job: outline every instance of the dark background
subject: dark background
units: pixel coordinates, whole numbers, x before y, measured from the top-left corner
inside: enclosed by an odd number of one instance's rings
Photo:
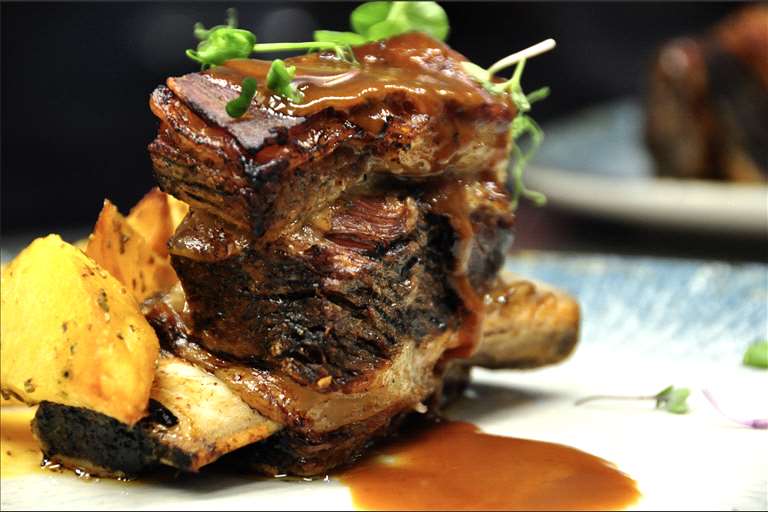
[[[125,212],[154,184],[146,147],[155,134],[156,122],[148,108],[148,94],[168,76],[196,71],[196,64],[184,57],[184,49],[194,47],[192,24],[200,20],[207,26],[224,22],[225,8],[233,5],[239,10],[240,25],[255,32],[261,42],[311,40],[312,31],[318,28],[346,30],[353,3],[2,3],[2,235],[10,235],[92,225],[106,195]],[[450,45],[484,66],[509,53],[551,36],[559,41],[556,51],[536,59],[526,69],[525,86],[530,89],[547,84],[553,89],[549,100],[536,105],[535,116],[544,121],[614,97],[642,93],[650,58],[661,41],[676,35],[702,32],[727,13],[739,7],[739,3],[460,3],[443,3],[451,21]],[[579,230],[596,230],[609,234],[604,250],[631,252],[631,238],[622,237],[624,226],[582,220],[560,219],[578,224],[536,237],[543,222],[540,212],[519,214],[531,218],[521,234],[523,245],[550,247],[550,240],[585,237]],[[708,240],[697,238],[702,247],[711,245]]]

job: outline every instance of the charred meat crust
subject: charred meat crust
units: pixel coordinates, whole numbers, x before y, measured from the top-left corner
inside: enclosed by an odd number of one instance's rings
[[[238,244],[227,237],[230,232],[210,217],[190,216],[175,234],[171,249],[173,265],[183,282],[195,332],[203,345],[213,352],[281,373],[299,383],[324,392],[360,389],[395,356],[400,345],[429,338],[459,327],[457,316],[462,304],[447,280],[453,264],[455,237],[446,218],[428,213],[413,198],[369,197],[342,204],[326,219],[319,219],[318,224],[264,248],[249,246],[234,252],[229,248]],[[475,232],[468,269],[471,284],[481,290],[487,287],[500,268],[510,237],[507,227],[497,215],[479,209],[473,216]],[[202,245],[207,255],[223,255],[218,261],[202,261],[188,250],[191,245]]]
[[[419,113],[399,92],[378,108],[387,122],[373,135],[349,120],[347,115],[330,109],[318,113],[286,133],[275,133],[274,142],[260,151],[257,157],[251,157],[233,138],[216,127],[211,127],[162,85],[152,96],[153,108],[161,116],[162,124],[157,138],[149,147],[157,181],[163,190],[252,234],[255,239],[275,240],[292,226],[328,206],[340,197],[345,190],[356,185],[370,173],[392,173],[419,180],[444,172],[443,168],[472,173],[480,169],[498,169],[498,162],[506,162],[507,124],[473,120],[460,110],[446,112],[438,119]],[[464,141],[467,123],[473,125],[479,140]]]
[[[68,461],[76,461],[81,469],[96,476],[114,476],[121,477],[135,475],[152,469],[161,465],[161,461],[181,469],[190,468],[192,461],[192,456],[180,450],[163,446],[153,436],[153,431],[173,421],[172,415],[155,401],[152,410],[157,411],[131,427],[103,414],[87,409],[62,405],[44,401],[39,406],[32,424],[33,431],[40,442],[44,458],[52,462],[64,463],[69,466]]]
[[[236,141],[223,130],[208,125],[166,88],[160,87],[153,95],[153,108],[161,114],[163,121],[157,138],[149,147],[156,178],[161,189],[259,238],[268,235],[273,240],[302,215],[307,215],[327,205],[362,177],[365,168],[363,158],[350,147],[336,149],[340,141],[358,137],[360,130],[341,119],[339,115],[329,111],[318,114],[288,140],[285,135],[275,138],[283,144],[274,146],[275,156],[261,163],[248,157]]]
[[[245,447],[226,456],[221,462],[269,474],[318,475],[338,466],[352,463],[372,444],[397,431],[400,423],[420,400],[434,413],[460,395],[469,378],[469,363],[501,368],[536,366],[560,361],[570,353],[577,339],[579,319],[578,304],[566,294],[541,284],[531,284],[512,275],[505,275],[489,298],[484,340],[474,358],[468,361],[452,360],[443,370],[439,364],[431,384],[409,392],[409,400],[398,400],[372,414],[359,418],[344,411],[329,425],[321,425],[312,421],[309,407],[314,400],[298,386],[282,381],[271,372],[240,366],[219,359],[184,338],[187,332],[178,314],[163,301],[155,302],[148,314],[159,333],[164,347],[174,351],[176,355],[215,375],[251,406],[286,427],[266,440]],[[48,459],[104,476],[128,476],[149,470],[161,464],[194,471],[191,454],[165,447],[162,432],[174,427],[179,419],[169,410],[153,400],[150,407],[151,415],[132,429],[99,413],[45,402],[41,405],[34,426]],[[341,393],[331,399],[331,411],[339,409]],[[368,394],[356,401],[381,400]],[[385,390],[389,397],[396,392],[394,385]],[[409,355],[406,359],[408,364],[419,359]],[[422,375],[426,369],[420,368],[416,372]]]
[[[314,386],[323,378],[331,377],[330,384],[322,388],[329,391],[338,389],[380,367],[393,357],[398,344],[440,333],[453,324],[457,301],[444,279],[450,247],[434,244],[434,238],[445,232],[445,226],[428,227],[422,219],[421,226],[385,247],[363,250],[340,240],[312,240],[303,247],[299,236],[262,250],[250,247],[232,258],[213,263],[201,263],[174,253],[173,263],[184,284],[196,332],[203,333],[200,340],[210,350],[277,370],[303,385]]]
[[[492,169],[504,175],[508,142],[508,125],[514,114],[514,107],[503,99],[489,93],[462,73],[459,63],[465,59],[442,44],[424,35],[410,34],[355,49],[363,68],[347,70],[334,83],[342,84],[326,89],[317,85],[314,89],[340,100],[288,115],[275,97],[258,96],[251,113],[236,122],[226,116],[223,105],[236,93],[228,83],[244,76],[241,68],[260,61],[233,61],[210,71],[171,79],[152,94],[150,105],[162,124],[157,138],[149,147],[157,178],[163,190],[252,234],[256,240],[272,241],[314,212],[324,209],[369,171],[419,179],[446,173],[472,173]],[[307,73],[337,69],[340,63],[327,61],[327,55],[291,59],[301,70],[309,66]],[[392,71],[398,71],[397,79],[415,82],[410,86],[376,87],[393,80]],[[305,79],[317,82],[316,76]]]
[[[313,476],[325,474],[335,468],[351,464],[358,460],[366,450],[379,441],[396,432],[409,413],[398,410],[386,410],[366,420],[350,424],[332,432],[316,435],[311,435],[289,430],[281,432],[264,441],[245,447],[231,455],[230,460],[237,460],[240,464],[258,472],[270,475],[290,474],[300,476]]]
[[[189,362],[162,351],[152,388],[148,415],[134,426],[128,426],[108,417],[88,410],[46,403],[37,411],[35,430],[48,459],[81,469],[91,474],[117,476],[134,474],[161,464],[192,472],[243,446],[265,439],[280,429],[281,425],[271,421],[253,409],[220,379]]]
[[[331,432],[348,424],[365,420],[385,410],[409,410],[440,387],[441,370],[436,367],[453,335],[451,331],[421,340],[418,348],[413,341],[401,344],[398,352],[384,367],[373,373],[363,387],[356,389],[349,386],[339,391],[318,390],[298,384],[289,377],[278,372],[218,357],[201,347],[176,309],[164,299],[145,305],[148,319],[157,330],[161,343],[168,351],[215,376],[258,413],[289,429],[310,435]]]
[[[181,450],[165,446],[158,439],[156,431],[158,425],[153,418],[147,418],[131,428],[105,415],[86,409],[42,401],[33,421],[33,430],[40,441],[45,460],[77,468],[93,476],[116,477],[131,477],[154,470],[164,465],[187,471],[194,470],[192,457]],[[288,474],[309,476],[321,474],[337,466],[351,463],[376,440],[394,432],[406,413],[395,414],[387,409],[367,419],[349,424],[332,432],[309,434],[293,430],[276,433],[266,440],[240,449],[227,455],[221,462],[227,464],[233,463],[267,475]]]
[[[33,423],[33,430],[41,443],[45,460],[81,470],[93,476],[120,478],[129,478],[166,466],[187,471],[195,471],[193,457],[181,450],[164,446],[157,434],[158,426],[169,420],[167,411],[154,414],[131,428],[102,414],[85,409],[44,402],[40,404]],[[354,463],[373,445],[396,433],[407,418],[415,414],[409,409],[396,408],[384,410],[366,419],[350,423],[330,432],[310,433],[289,429],[278,432],[265,440],[225,454],[218,463],[268,475],[290,474],[300,476],[322,475],[338,467]],[[430,416],[437,415],[438,408],[456,399],[464,388],[468,379],[468,370],[456,364],[447,385],[438,389],[426,403],[431,403]]]

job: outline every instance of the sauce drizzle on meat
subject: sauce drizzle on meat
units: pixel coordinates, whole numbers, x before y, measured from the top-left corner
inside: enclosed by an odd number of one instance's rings
[[[480,88],[456,64],[466,58],[451,49],[446,52],[443,44],[418,34],[408,34],[383,42],[368,44],[354,49],[359,66],[347,63],[328,53],[317,53],[289,58],[286,62],[297,67],[295,82],[303,94],[303,101],[297,104],[266,89],[266,77],[272,62],[253,59],[235,59],[205,72],[211,79],[224,81],[238,88],[246,76],[256,78],[260,86],[264,104],[276,112],[293,117],[307,116],[328,108],[347,110],[367,101],[381,100],[385,95],[400,91],[422,102],[421,106],[428,113],[437,112],[446,101],[453,101],[467,107],[496,103],[505,103],[503,99]]]

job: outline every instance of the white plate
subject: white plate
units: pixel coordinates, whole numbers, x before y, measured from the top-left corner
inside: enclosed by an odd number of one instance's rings
[[[584,111],[570,119],[545,126],[545,141],[531,168],[526,173],[526,182],[530,188],[544,192],[553,204],[567,209],[605,218],[653,226],[662,226],[695,231],[724,232],[763,237],[768,234],[768,186],[763,184],[736,184],[712,181],[659,178],[653,174],[653,163],[642,142],[643,116],[640,106],[634,101],[626,100]]]
[[[557,284],[578,297],[583,310],[582,342],[573,358],[560,366],[527,372],[477,371],[469,395],[448,411],[449,417],[474,422],[487,432],[567,444],[611,461],[637,481],[643,496],[634,508],[661,510],[712,509],[745,510],[766,509],[768,482],[768,432],[746,429],[720,416],[705,402],[699,390],[709,387],[734,414],[768,418],[768,372],[744,368],[740,358],[749,341],[768,336],[768,265],[736,265],[655,259],[596,256],[565,256],[535,252],[508,259],[508,270]],[[307,482],[207,475],[185,482],[124,484],[109,481],[87,482],[68,476],[42,474],[2,480],[2,509],[151,509],[155,510],[244,509],[347,509],[353,507],[348,490],[333,479]],[[651,394],[671,384],[692,388],[691,414],[676,415],[654,410],[647,404],[612,402],[574,407],[573,400],[594,393]]]

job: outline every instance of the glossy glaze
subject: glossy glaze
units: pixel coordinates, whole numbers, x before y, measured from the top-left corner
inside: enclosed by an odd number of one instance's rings
[[[461,70],[457,63],[465,58],[442,43],[418,33],[410,33],[389,40],[356,47],[353,51],[360,65],[349,64],[328,53],[316,53],[286,59],[288,64],[296,66],[295,86],[303,93],[303,101],[296,104],[266,89],[266,77],[272,62],[252,59],[231,60],[207,72],[212,78],[226,81],[238,87],[246,76],[256,78],[260,86],[261,97],[257,99],[276,112],[291,116],[307,116],[330,107],[339,110],[347,110],[362,103],[375,101],[395,92],[401,92],[421,102],[419,110],[434,114],[447,102],[454,102],[467,109],[486,104],[510,105],[504,100],[489,93],[480,87]]]

